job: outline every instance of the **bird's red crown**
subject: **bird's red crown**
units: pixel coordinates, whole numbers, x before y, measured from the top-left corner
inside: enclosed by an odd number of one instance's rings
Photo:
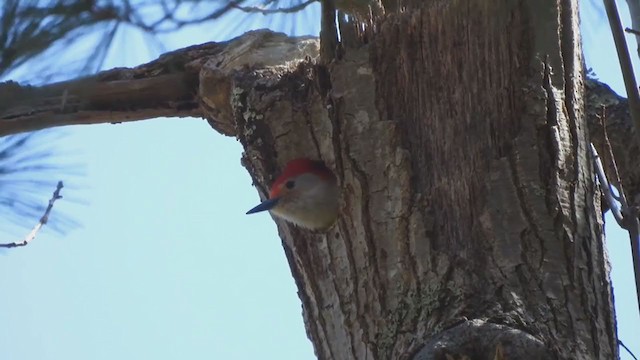
[[[305,158],[300,158],[289,161],[286,165],[280,176],[275,181],[271,188],[270,194],[270,198],[277,197],[284,183],[293,177],[306,173],[311,173],[323,179],[328,180],[334,179],[335,177],[332,171],[321,161],[313,160]]]

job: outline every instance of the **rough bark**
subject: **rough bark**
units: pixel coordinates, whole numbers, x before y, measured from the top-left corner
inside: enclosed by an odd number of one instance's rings
[[[546,345],[544,354],[532,343],[528,358],[605,358],[617,354],[606,261],[602,254],[602,235],[587,149],[586,125],[583,110],[581,61],[575,3],[561,2],[562,9],[554,9],[553,2],[494,2],[490,5],[454,1],[452,6],[434,7],[395,24],[395,32],[379,47],[383,49],[402,38],[398,57],[380,50],[382,78],[378,88],[383,89],[384,118],[396,118],[411,122],[406,138],[412,158],[414,179],[418,189],[431,189],[428,198],[439,228],[435,232],[436,253],[448,259],[451,263],[433,272],[438,260],[423,265],[432,271],[425,281],[455,288],[457,293],[442,312],[445,318],[467,317],[505,325],[532,335]],[[469,343],[483,341],[484,333],[480,330],[468,339],[459,355],[470,355]],[[524,358],[514,353],[522,346],[505,346],[506,358]],[[390,89],[407,89],[406,93],[394,95]],[[435,328],[426,325],[425,334],[433,333]],[[416,43],[422,44],[417,51],[410,51]],[[483,359],[494,355],[485,350]],[[434,351],[425,347],[420,354]],[[404,73],[392,70],[401,67]]]
[[[576,2],[452,1],[417,4],[401,13],[387,15],[368,36],[373,44],[346,47],[344,56],[317,72],[321,86],[314,91],[314,82],[297,79],[296,91],[278,95],[278,100],[259,101],[283,87],[276,82],[255,90],[252,77],[239,84],[236,118],[245,130],[238,135],[246,149],[245,163],[263,191],[284,161],[299,155],[323,159],[335,169],[343,190],[342,217],[334,228],[325,234],[312,234],[279,222],[280,233],[300,292],[307,329],[320,359],[430,359],[461,358],[486,359],[606,359],[618,356],[608,266],[603,247],[602,221],[589,156]],[[301,66],[298,77],[314,68]]]
[[[226,44],[225,51],[202,54],[181,62],[191,75],[187,101],[221,133],[237,136],[245,148],[243,160],[262,196],[283,164],[291,158],[305,156],[324,160],[337,174],[342,190],[341,217],[327,233],[311,233],[278,221],[278,227],[299,293],[307,330],[320,359],[566,359],[609,359],[618,356],[608,266],[603,247],[602,220],[590,163],[575,1],[417,1],[388,14],[361,34],[341,22],[343,42],[335,60],[318,66],[310,59],[319,56],[316,40],[291,38],[259,31]],[[631,124],[621,102],[609,103],[606,88],[588,86],[590,101],[604,101],[608,107],[607,126]],[[0,108],[0,127],[5,133],[21,129],[11,106]],[[38,114],[33,121],[43,127],[59,125]],[[588,106],[590,123],[602,112],[598,105]],[[142,79],[155,75],[143,70]],[[43,101],[37,93],[30,101]],[[592,129],[594,139],[603,133]]]

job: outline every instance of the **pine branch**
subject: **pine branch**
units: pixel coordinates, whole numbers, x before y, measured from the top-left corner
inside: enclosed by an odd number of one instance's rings
[[[53,194],[44,213],[41,217],[39,221],[34,227],[28,235],[21,241],[9,243],[0,244],[0,248],[9,248],[20,247],[28,245],[36,236],[42,227],[48,222],[50,214],[53,208],[55,201],[62,198],[60,192],[63,187],[62,181],[59,181],[57,185],[56,189]]]

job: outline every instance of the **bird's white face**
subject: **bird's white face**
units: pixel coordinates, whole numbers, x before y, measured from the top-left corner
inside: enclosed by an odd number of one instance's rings
[[[338,211],[338,189],[335,179],[328,180],[311,173],[306,173],[298,176],[292,177],[283,182],[277,194],[278,202],[270,211],[275,215],[300,226],[311,229],[324,229],[330,227],[335,221]]]
[[[298,158],[288,162],[280,176],[276,180],[270,190],[269,198],[246,213],[251,214],[268,210],[273,215],[305,228],[315,230],[327,229],[335,222],[338,216],[339,191],[336,178],[331,170],[321,161],[316,161],[305,158]]]

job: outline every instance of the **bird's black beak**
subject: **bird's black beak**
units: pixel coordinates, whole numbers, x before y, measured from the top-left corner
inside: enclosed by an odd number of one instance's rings
[[[251,214],[264,211],[269,210],[276,206],[279,200],[279,198],[272,198],[274,199],[269,199],[264,201],[260,204],[248,211],[246,214]]]

